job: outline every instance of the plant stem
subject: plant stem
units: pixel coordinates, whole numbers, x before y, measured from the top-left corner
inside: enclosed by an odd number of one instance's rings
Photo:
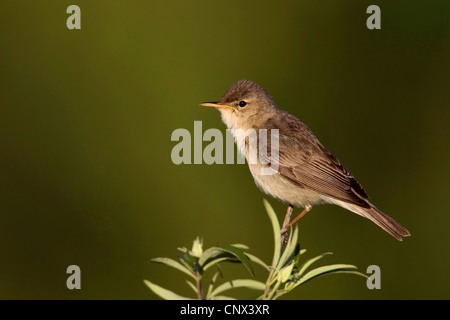
[[[271,287],[272,277],[273,271],[274,269],[272,265],[270,270],[269,275],[266,281],[266,287],[264,293],[262,297],[262,300],[266,300]]]
[[[196,279],[197,296],[198,300],[204,300],[202,292],[201,279],[201,274],[198,274],[197,278]]]

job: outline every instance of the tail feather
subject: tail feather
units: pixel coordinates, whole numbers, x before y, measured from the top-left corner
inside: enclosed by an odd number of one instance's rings
[[[370,220],[394,237],[398,240],[402,242],[402,237],[407,237],[411,235],[409,231],[404,227],[392,218],[382,212],[374,206],[368,202],[367,202],[371,206],[368,208],[363,207],[329,197],[324,199],[326,202],[336,204],[366,218]]]
[[[372,205],[371,208],[367,208],[357,207],[356,208],[359,213],[373,222],[400,241],[402,241],[402,237],[407,237],[411,235],[409,231],[403,226],[389,216],[385,214],[378,209]]]

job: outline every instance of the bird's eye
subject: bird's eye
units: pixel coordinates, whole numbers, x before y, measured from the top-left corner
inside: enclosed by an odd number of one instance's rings
[[[239,104],[240,107],[245,107],[247,104],[248,103],[244,101],[240,101]]]

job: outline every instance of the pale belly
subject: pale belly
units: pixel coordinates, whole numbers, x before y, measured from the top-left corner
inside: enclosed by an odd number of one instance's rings
[[[304,207],[307,205],[312,205],[328,201],[318,193],[309,189],[302,188],[294,184],[279,174],[278,172],[274,174],[270,175],[261,174],[263,167],[268,168],[260,163],[258,158],[256,164],[251,164],[251,162],[248,155],[249,151],[248,145],[246,145],[246,130],[232,130],[239,152],[245,155],[248,164],[256,184],[263,192],[281,201],[297,207]]]
[[[271,175],[262,175],[260,170],[262,166],[259,164],[249,164],[250,170],[258,187],[267,194],[281,201],[297,207],[305,207],[305,205],[312,205],[324,202],[327,202],[320,194],[309,189],[302,188],[290,182],[278,173]]]

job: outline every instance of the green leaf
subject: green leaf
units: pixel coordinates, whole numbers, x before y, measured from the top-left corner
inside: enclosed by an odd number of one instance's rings
[[[207,298],[209,299],[214,286],[216,282],[216,280],[220,272],[216,272],[212,278],[210,282],[209,289],[208,287]]]
[[[249,271],[253,277],[255,276],[254,272],[251,266],[249,258],[245,255],[243,251],[233,246],[227,245],[220,245],[219,248],[223,249],[223,250],[232,254],[236,256],[244,265]]]
[[[265,288],[265,284],[259,281],[254,280],[250,279],[236,279],[238,280],[234,280],[226,282],[216,288],[211,294],[212,298],[216,296],[220,293],[227,290],[234,288],[245,287],[250,289],[259,290],[263,291]]]
[[[185,262],[188,266],[192,268],[193,271],[197,272],[197,267],[195,261],[190,254],[190,253],[191,252],[187,251],[182,255],[178,255],[178,257],[181,261]]]
[[[256,263],[260,265],[266,269],[266,270],[270,271],[270,267],[262,261],[262,260],[255,256],[251,254],[247,253],[245,253],[246,255],[250,260],[251,261]]]
[[[206,250],[205,250],[201,256],[198,261],[198,264],[203,267],[206,263],[207,262],[211,262],[207,260],[210,260],[211,258],[215,258],[219,256],[224,253],[224,251],[217,247],[212,247]]]
[[[295,285],[297,286],[302,284],[316,277],[328,274],[341,273],[350,273],[357,274],[366,277],[368,276],[356,271],[357,267],[353,265],[343,264],[334,264],[332,265],[322,266],[310,271],[300,278],[299,282]]]
[[[333,253],[329,252],[327,252],[320,255],[305,262],[300,269],[299,272],[296,273],[297,276],[301,276],[306,270],[307,268],[317,261],[321,259],[325,256],[327,255],[331,255]]]
[[[188,251],[190,251],[185,247],[178,247],[177,249],[182,252],[184,253]]]
[[[274,235],[274,253],[273,257],[272,266],[274,268],[276,267],[279,261],[281,248],[281,240],[280,227],[278,219],[273,209],[269,203],[266,199],[263,199],[263,201],[264,205],[269,217],[272,224]]]
[[[238,248],[242,250],[249,250],[249,247],[247,245],[241,244],[231,244],[231,246]]]
[[[197,293],[197,289],[195,285],[191,282],[188,280],[186,280],[186,282],[195,293]]]
[[[286,282],[290,277],[292,273],[293,268],[295,264],[294,265],[294,260],[292,263],[284,267],[280,270],[280,273],[281,279],[280,279],[282,283]]]
[[[250,264],[250,260],[241,249],[235,247],[230,245],[222,245],[210,248],[204,251],[198,262],[205,272],[210,266],[222,261],[228,261],[235,262],[236,258],[247,268],[254,278],[254,272]]]
[[[223,262],[239,262],[239,260],[232,255],[227,253],[223,253],[223,254],[208,261],[202,268],[204,272],[210,268],[211,266],[218,265],[218,263]]]
[[[274,278],[274,282],[275,284],[271,289],[271,290],[268,295],[268,300],[272,300],[276,292],[277,294],[278,289],[282,283],[282,276],[280,271],[278,269],[277,272],[273,275],[271,276]]]
[[[195,277],[191,270],[189,270],[189,269],[178,262],[172,259],[168,258],[159,257],[157,258],[150,259],[150,262],[160,263],[171,267],[176,269],[187,274],[195,279]]]
[[[278,268],[281,268],[287,265],[290,261],[297,248],[297,252],[299,251],[298,234],[298,227],[296,226],[295,225],[293,233],[289,239],[287,244],[280,259],[278,266]]]
[[[301,249],[299,253],[295,256],[294,257],[295,264],[298,265],[298,263],[302,254],[303,254],[308,250],[304,249]]]
[[[161,287],[147,280],[144,280],[144,283],[156,294],[162,298],[166,300],[193,300],[190,298],[186,298],[188,297],[181,296],[171,291]]]

